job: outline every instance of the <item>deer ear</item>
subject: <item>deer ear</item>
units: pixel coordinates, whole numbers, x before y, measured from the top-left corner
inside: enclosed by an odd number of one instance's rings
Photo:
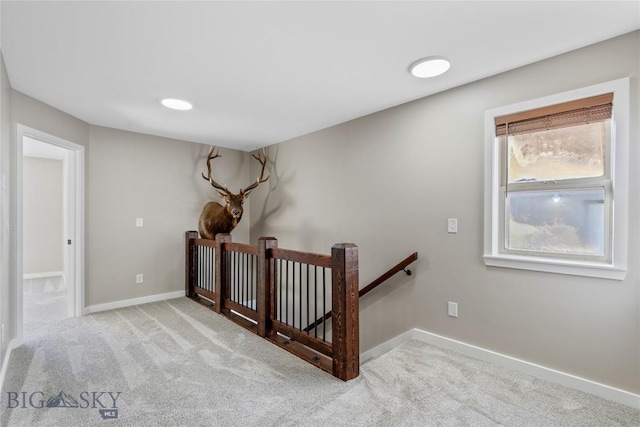
[[[224,199],[226,200],[228,199],[228,195],[220,191],[218,191],[219,196]]]
[[[243,198],[244,199],[248,198],[248,197],[251,192],[251,190],[246,191],[246,192],[243,190],[241,190],[240,194]]]

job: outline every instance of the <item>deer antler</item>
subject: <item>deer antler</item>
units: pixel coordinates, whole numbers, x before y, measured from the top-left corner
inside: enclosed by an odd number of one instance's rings
[[[213,179],[211,175],[212,172],[211,167],[211,161],[216,158],[223,157],[219,153],[216,147],[212,146],[211,145],[208,155],[206,163],[208,170],[208,176],[205,176],[202,171],[202,176],[205,180],[209,181],[212,186],[221,192],[225,194],[230,194],[226,186],[222,186]]]
[[[247,187],[241,190],[240,194],[247,196],[250,192],[260,184],[265,182],[269,179],[269,175],[267,178],[263,178],[264,173],[267,159],[266,154],[264,149],[256,154],[252,154],[252,157],[260,162],[261,166],[261,170],[260,175],[254,183]]]

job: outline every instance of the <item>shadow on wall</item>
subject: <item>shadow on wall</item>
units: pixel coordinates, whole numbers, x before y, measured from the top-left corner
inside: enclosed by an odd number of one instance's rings
[[[201,171],[206,160],[206,156],[208,152],[208,147],[200,144],[192,144],[191,149],[192,168],[189,174],[192,177],[194,186],[199,197],[204,202],[198,207],[198,211],[197,215],[199,215],[201,210],[205,203],[211,199],[212,193],[210,185],[205,185],[204,181],[201,177]],[[197,224],[197,218],[195,223]]]
[[[295,205],[295,198],[286,191],[286,183],[290,181],[295,177],[295,172],[288,175],[278,171],[277,166],[277,162],[279,147],[275,146],[268,149],[267,154],[267,169],[270,177],[268,182],[269,188],[257,220],[252,225],[261,230],[265,230],[269,222],[269,218],[283,209]]]

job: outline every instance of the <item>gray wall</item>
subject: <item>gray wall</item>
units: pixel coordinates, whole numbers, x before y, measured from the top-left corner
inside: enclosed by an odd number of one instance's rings
[[[23,157],[23,274],[30,274],[56,272],[62,272],[63,266],[63,161],[59,160],[30,157]]]
[[[640,210],[638,188],[639,168],[631,167],[629,272],[623,282],[564,275],[487,267],[483,264],[484,112],[489,109],[624,77],[631,76],[631,161],[637,166],[640,153],[638,146],[640,31],[627,35],[295,139],[270,147],[271,172],[270,189],[252,194],[252,241],[263,235],[277,236],[281,247],[327,253],[334,242],[353,242],[359,246],[361,287],[414,251],[420,252],[413,276],[399,275],[361,301],[361,350],[367,350],[414,327],[636,393],[640,392],[639,225]],[[447,301],[459,303],[459,318],[447,317]],[[459,233],[447,234],[447,218],[458,218]]]
[[[12,259],[11,250],[12,246],[9,223],[12,217],[10,188],[13,184],[10,167],[11,147],[11,90],[3,58],[0,52],[0,179],[7,183],[6,187],[0,185],[0,323],[5,326],[5,337],[0,343],[0,364],[4,361],[9,342],[15,337],[15,326],[11,320],[14,315],[10,301],[13,294],[9,283],[15,282],[15,274],[12,270],[11,263]]]
[[[13,89],[11,107],[13,125],[21,124],[84,146],[85,154],[85,307],[135,298],[184,290],[184,231],[196,230],[199,213],[206,202],[220,200],[209,184],[199,176],[205,163],[208,146],[90,125]],[[250,183],[249,174],[250,154],[238,151],[221,149],[222,158],[214,162],[214,174],[217,180],[227,184],[233,192]],[[232,234],[234,241],[249,242],[249,200],[243,220]],[[145,275],[144,284],[135,284],[135,276],[138,272]],[[144,218],[144,228],[135,228],[135,220],[138,216]]]
[[[20,124],[84,146],[85,152],[85,307],[177,291],[184,290],[184,231],[196,229],[200,211],[206,202],[219,199],[208,182],[201,178],[200,173],[205,164],[208,146],[90,125],[11,88],[3,73],[8,95],[2,97],[3,105],[3,149],[15,148],[15,134],[5,136],[4,132]],[[238,151],[221,149],[222,158],[214,162],[214,175],[218,181],[227,184],[233,192],[250,183],[249,174],[250,154]],[[16,313],[9,314],[9,301],[15,300],[15,280],[3,280],[3,315],[10,331],[4,345],[15,336],[16,326],[10,321]],[[232,234],[234,241],[249,243],[250,210],[248,201],[243,220]],[[13,163],[11,173],[11,201],[4,206],[11,206],[12,223],[15,224],[16,199],[15,168]],[[145,275],[144,284],[135,284],[135,276],[138,272]],[[144,228],[135,228],[135,220],[138,216],[144,218]],[[8,161],[16,156],[11,154],[2,159]]]
[[[197,222],[202,208],[206,202],[219,199],[209,183],[200,176],[209,146],[100,127],[91,126],[91,144],[88,209],[90,224],[87,229],[89,274],[86,283],[86,306],[176,291],[184,290],[184,233],[188,230],[197,230]],[[249,154],[237,151],[221,149],[222,158],[216,160],[213,165],[215,178],[235,191],[248,184],[249,166]],[[242,221],[232,234],[234,241],[248,243],[249,231],[249,206]],[[135,228],[135,220],[138,216],[144,219],[144,228]],[[144,274],[144,284],[135,284],[135,276],[139,273]]]
[[[80,145],[84,146],[87,152],[89,149],[89,131],[90,125],[85,122],[26,95],[16,90],[12,90],[11,107],[11,119],[14,124],[21,124]]]

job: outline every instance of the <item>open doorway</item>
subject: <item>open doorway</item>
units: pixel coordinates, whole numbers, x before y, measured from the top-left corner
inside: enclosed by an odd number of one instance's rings
[[[17,291],[18,337],[28,337],[45,333],[52,324],[66,318],[82,315],[83,305],[82,237],[83,201],[82,193],[84,150],[81,146],[20,125],[18,129],[18,240],[18,278]]]

